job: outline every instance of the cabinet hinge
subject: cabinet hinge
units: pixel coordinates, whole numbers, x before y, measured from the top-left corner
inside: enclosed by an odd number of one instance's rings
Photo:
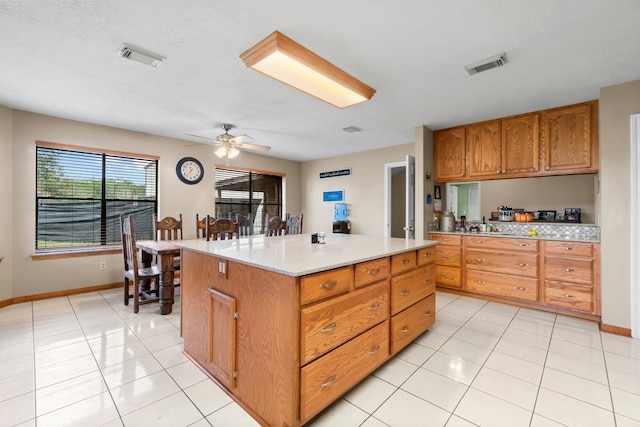
[[[237,379],[238,373],[236,369],[233,373],[233,378],[236,379]]]
[[[235,310],[233,318],[236,319],[238,319],[238,312],[236,311]]]

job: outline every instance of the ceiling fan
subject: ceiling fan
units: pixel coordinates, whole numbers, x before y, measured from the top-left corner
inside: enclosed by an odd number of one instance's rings
[[[247,143],[254,140],[250,136],[246,135],[235,136],[228,133],[234,127],[230,124],[222,124],[221,126],[225,133],[217,136],[215,139],[192,134],[186,134],[188,135],[203,139],[215,141],[215,154],[221,158],[225,158],[228,165],[228,159],[236,157],[240,152],[239,148],[250,150],[270,151],[271,147],[262,145]]]

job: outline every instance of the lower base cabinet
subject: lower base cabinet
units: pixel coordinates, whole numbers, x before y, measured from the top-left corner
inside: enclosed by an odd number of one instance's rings
[[[399,313],[391,317],[391,354],[395,354],[428,329],[435,321],[435,315],[436,311],[435,302],[435,294],[433,294]]]

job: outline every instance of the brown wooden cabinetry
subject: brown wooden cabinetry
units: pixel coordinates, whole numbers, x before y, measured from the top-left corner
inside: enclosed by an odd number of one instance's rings
[[[436,132],[434,136],[434,177],[436,182],[442,182],[460,180],[466,175],[466,148],[465,127],[459,127]]]
[[[434,133],[434,166],[436,182],[450,182],[470,180],[481,180],[584,173],[593,173],[598,171],[598,147],[597,100],[585,103],[536,112],[453,128],[440,130]]]
[[[543,172],[553,174],[560,172],[589,173],[598,171],[598,153],[597,102],[592,102],[554,109],[545,111],[542,116],[542,132]]]
[[[599,261],[599,244],[571,242],[545,241],[544,246],[544,303],[551,305],[593,314],[599,314]]]
[[[429,239],[439,241],[435,253],[436,277],[436,284],[440,286],[458,289],[462,288],[461,270],[462,248],[462,236],[451,235],[447,234],[432,234]]]

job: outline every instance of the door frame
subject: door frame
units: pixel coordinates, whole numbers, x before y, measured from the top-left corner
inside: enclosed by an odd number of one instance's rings
[[[630,252],[631,282],[631,316],[632,338],[640,338],[640,270],[639,266],[640,260],[640,228],[637,224],[637,221],[630,221],[631,233]],[[631,218],[636,218],[640,213],[640,171],[638,170],[640,167],[640,114],[634,114],[630,116],[631,172]]]
[[[415,159],[412,155],[407,155],[404,161],[398,162],[388,163],[384,165],[384,237],[387,238],[391,237],[391,209],[392,177],[393,169],[400,168],[405,168],[406,172],[405,191],[406,191],[405,214],[405,238],[411,239],[415,239]]]

